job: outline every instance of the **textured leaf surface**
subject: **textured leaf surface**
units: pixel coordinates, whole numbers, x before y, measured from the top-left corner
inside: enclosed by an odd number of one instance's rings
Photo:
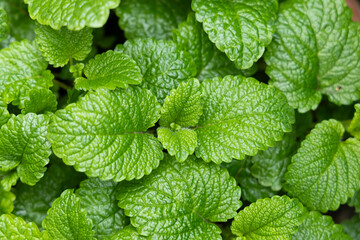
[[[48,112],[54,112],[57,108],[57,100],[55,95],[50,90],[46,89],[35,89],[30,91],[29,92],[29,98],[24,101],[24,108],[22,111],[23,114],[29,113],[31,112],[40,114]]]
[[[360,216],[356,215],[358,216],[354,216],[352,219],[348,220],[345,221],[341,223],[344,229],[344,233],[345,232],[352,237],[353,240],[360,239]]]
[[[0,215],[7,213],[11,213],[13,210],[14,206],[13,201],[14,201],[16,197],[15,196],[12,192],[5,191],[1,185],[0,188]]]
[[[6,39],[9,33],[9,29],[7,21],[7,15],[6,11],[2,8],[0,8],[0,41]]]
[[[7,105],[4,101],[3,102],[1,98],[0,100],[0,127],[4,124],[10,119],[10,115],[7,109]]]
[[[292,240],[316,239],[317,240],[329,240],[327,239],[336,240],[351,240],[351,237],[344,233],[342,227],[339,225],[334,223],[331,217],[322,215],[318,212],[312,211],[307,214],[303,222],[299,227],[298,231],[293,235]]]
[[[180,22],[184,21],[188,12],[191,11],[190,4],[191,0],[139,0],[135,1],[131,0],[122,0],[119,8],[116,9],[116,13],[119,18],[119,25],[124,31],[127,39],[142,38],[171,39],[172,33],[172,29],[176,28]]]
[[[29,185],[33,185],[38,182],[46,170],[45,166],[49,161],[48,157],[51,155],[51,145],[46,138],[49,119],[46,115],[37,115],[30,113],[31,114],[14,116],[4,125],[2,127],[0,131],[0,170],[7,171],[17,167],[17,172],[22,182]]]
[[[175,43],[168,41],[148,39],[138,39],[134,40],[128,41],[123,45],[118,45],[115,51],[118,52],[122,52],[128,55],[136,61],[142,72],[144,81],[142,82],[141,86],[148,89],[153,92],[159,101],[159,102],[163,103],[165,98],[170,94],[170,91],[178,86],[180,82],[187,80],[196,75],[196,66],[189,54],[181,50]]]
[[[109,239],[114,240],[143,240],[147,239],[146,237],[139,235],[135,228],[133,226],[129,225],[115,234]]]
[[[236,215],[236,210],[241,206],[240,197],[240,189],[236,184],[235,180],[231,178],[226,170],[212,163],[206,163],[193,157],[184,163],[179,163],[172,157],[167,156],[156,170],[152,174],[137,181],[120,183],[118,192],[119,206],[125,209],[126,215],[130,216],[132,225],[136,227],[139,233],[144,236],[154,239],[164,238],[169,239],[196,239],[200,236],[205,239],[221,239],[220,234],[221,230],[211,222],[224,222]]]
[[[81,182],[80,187],[76,192],[76,195],[80,197],[81,201],[81,207],[86,209],[88,218],[91,219],[94,226],[95,235],[93,236],[99,239],[107,239],[111,234],[124,228],[128,224],[128,220],[124,213],[124,211],[117,206],[116,194],[116,190],[117,184],[111,181],[102,181],[97,178],[90,178]]]
[[[360,142],[354,138],[350,138],[343,142],[340,141],[344,131],[344,129],[340,122],[333,120],[319,122],[302,143],[297,153],[293,156],[292,161],[285,176],[286,184],[286,189],[290,195],[299,198],[302,203],[312,210],[318,210],[324,212],[331,210],[336,210],[340,204],[345,203],[349,197],[353,196],[355,192],[360,186]]]
[[[13,101],[13,105],[19,105],[20,108],[23,108],[23,102],[28,96],[30,90],[37,89],[47,89],[53,85],[52,80],[53,76],[49,70],[46,70],[48,63],[43,58],[40,52],[35,44],[25,40],[24,41],[12,43],[9,48],[2,49],[0,52],[0,95],[2,95],[7,102]]]
[[[295,137],[293,133],[285,134],[283,140],[276,143],[274,147],[268,149],[268,150],[260,152],[252,158],[253,166],[251,167],[251,171],[252,175],[256,177],[263,186],[271,187],[275,191],[279,191],[282,187],[284,174],[285,174],[287,167],[290,163],[292,155],[296,152],[297,146]]]
[[[348,132],[352,135],[358,139],[360,139],[360,104],[356,104],[355,107],[356,112],[355,113],[353,118],[348,128],[347,129]]]
[[[250,169],[252,165],[251,163],[251,159],[248,157],[241,161],[237,160],[233,160],[232,162],[228,163],[222,163],[221,166],[226,168],[231,176],[235,178],[237,182],[240,186],[242,191],[241,198],[245,201],[251,202],[255,202],[256,200],[268,197],[271,197],[276,193],[269,188],[263,186],[259,183],[258,179],[252,176]]]
[[[196,13],[196,17],[198,21],[203,23],[203,27],[205,31],[209,36],[210,40],[216,44],[217,48],[226,53],[230,60],[234,61],[239,68],[244,69],[250,68],[263,54],[266,46],[271,42],[274,30],[274,23],[276,16],[278,5],[277,0],[267,0],[269,1],[255,0],[251,1],[243,0],[210,1],[202,0],[192,0],[192,8]]]
[[[37,24],[37,28],[35,29],[36,35],[36,40],[43,55],[48,62],[55,67],[62,67],[68,63],[71,58],[81,61],[84,60],[91,51],[92,39],[92,30],[89,28],[85,28],[79,31],[74,31],[68,30],[65,26],[58,30],[56,30],[48,26],[44,25]]]
[[[23,217],[27,221],[35,222],[38,226],[41,226],[43,220],[46,216],[47,212],[51,206],[52,202],[61,195],[62,192],[67,189],[76,187],[84,177],[84,175],[77,172],[71,167],[61,165],[53,164],[53,158],[50,166],[42,179],[34,186],[30,186],[20,183],[14,188],[14,192],[16,195],[16,199],[14,203],[14,210],[13,214]]]
[[[144,132],[149,128],[153,126],[160,116],[160,106],[155,98],[148,90],[135,87],[130,87],[126,89],[119,89],[111,91],[105,89],[94,92],[90,92],[76,103],[68,105],[65,109],[56,112],[49,127],[49,133],[48,138],[52,142],[54,153],[61,158],[68,165],[72,165],[79,171],[84,172],[91,177],[99,177],[103,180],[108,180],[113,179],[114,181],[129,180],[136,178],[140,178],[145,174],[149,174],[152,170],[158,166],[159,162],[163,157],[162,146],[154,136]]]
[[[186,21],[180,24],[178,28],[173,30],[173,38],[174,42],[180,46],[184,50],[188,52],[194,60],[197,68],[197,77],[199,80],[210,79],[216,77],[223,77],[227,75],[238,75],[242,72],[236,68],[234,63],[228,59],[226,55],[217,49],[215,45],[209,40],[208,35],[204,31],[202,25],[196,21],[194,13],[190,13]]]
[[[142,76],[141,71],[136,62],[126,55],[121,53],[115,53],[110,50],[105,53],[98,55],[87,64],[84,69],[84,73],[87,78],[80,77],[76,79],[76,83],[75,87],[78,89],[89,90],[94,90],[102,88],[114,89],[117,87],[125,88],[128,87],[128,84],[140,84],[142,80]]]
[[[202,158],[207,162],[212,161],[216,163],[229,162],[233,159],[243,159],[247,155],[254,155],[260,150],[265,150],[270,146],[274,146],[275,142],[281,140],[283,133],[291,131],[291,123],[295,122],[294,115],[294,111],[288,105],[285,97],[276,89],[259,82],[252,78],[247,78],[239,76],[228,76],[222,79],[218,78],[204,81],[202,85],[204,99],[203,114],[200,119],[196,130],[199,142],[196,151],[196,155]]]
[[[348,104],[360,98],[360,32],[358,23],[351,22],[352,13],[343,0],[310,0],[306,1],[292,0],[282,5],[276,25],[277,31],[274,40],[268,48],[265,59],[268,66],[266,71],[273,83],[277,87],[286,95],[290,105],[301,112],[305,112],[311,109],[316,109],[321,99],[321,94],[326,94],[331,102],[338,104]]]
[[[85,27],[98,28],[103,26],[107,21],[109,14],[109,10],[115,8],[120,4],[120,0],[61,0],[57,1],[49,0],[25,0],[25,2],[28,6],[29,12],[32,19],[36,19],[41,25],[50,25],[54,29],[59,30],[63,26],[67,26],[71,30],[79,30]]]
[[[85,209],[81,209],[80,198],[75,195],[71,189],[68,189],[63,192],[60,197],[55,200],[52,205],[47,214],[47,215],[42,224],[43,228],[48,232],[51,237],[55,239],[74,240],[81,240],[92,239],[94,232],[92,229],[92,222],[87,217]]]
[[[261,199],[252,204],[239,212],[232,223],[231,230],[239,237],[238,239],[250,240],[254,239],[258,240],[277,239],[281,240],[290,239],[292,235],[296,232],[303,219],[303,216],[306,210],[297,199],[291,199],[286,196],[278,197],[280,196],[275,196],[271,198]]]
[[[3,239],[25,239],[38,240],[42,239],[41,236],[40,232],[37,226],[33,223],[29,223],[25,222],[22,218],[13,216],[13,215],[8,214],[4,214],[0,216],[0,238]]]

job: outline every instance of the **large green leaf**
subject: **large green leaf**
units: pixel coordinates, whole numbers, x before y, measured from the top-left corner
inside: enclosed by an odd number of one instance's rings
[[[142,72],[144,79],[141,86],[148,89],[153,92],[159,101],[159,102],[163,103],[165,98],[169,95],[170,91],[178,86],[180,82],[187,80],[196,75],[196,66],[190,55],[174,43],[170,41],[157,40],[151,39],[137,39],[128,41],[123,45],[118,45],[115,52],[122,52],[128,55],[136,61]]]
[[[98,55],[87,64],[84,69],[84,73],[87,78],[80,77],[76,78],[76,83],[75,87],[78,89],[89,90],[94,90],[102,88],[114,89],[117,87],[126,88],[130,84],[136,85],[142,83],[142,76],[141,71],[139,67],[134,60],[133,60],[128,56],[122,53],[115,53],[110,50],[105,53]]]
[[[28,7],[31,18],[36,20],[43,25],[50,25],[54,29],[59,30],[63,26],[67,26],[71,30],[79,30],[85,27],[98,28],[103,26],[107,20],[109,15],[109,10],[115,8],[120,4],[120,0],[60,0],[56,1],[50,0],[24,0]]]
[[[310,209],[325,212],[329,210],[336,210],[339,206],[347,201],[348,197],[353,196],[355,192],[360,186],[360,142],[354,138],[350,138],[345,141],[341,141],[344,129],[340,122],[333,120],[319,122],[302,143],[297,153],[293,156],[292,161],[285,176],[286,183],[285,188],[291,196],[297,197]]]
[[[103,180],[111,180],[118,181],[136,179],[140,178],[149,173],[159,165],[159,161],[163,158],[162,146],[154,136],[145,132],[157,122],[160,116],[160,106],[155,97],[150,91],[136,87],[130,87],[126,89],[118,89],[113,91],[102,89],[95,92],[90,92],[76,103],[68,105],[65,109],[56,112],[49,127],[48,139],[52,142],[54,153],[61,158],[68,165],[73,165],[77,171],[85,172],[89,177],[99,177]]]
[[[221,239],[220,235],[221,231],[213,222],[225,222],[236,215],[236,210],[241,206],[240,197],[240,189],[236,184],[235,180],[230,176],[226,170],[213,163],[206,163],[194,157],[189,158],[185,163],[179,163],[172,157],[167,156],[156,170],[152,174],[137,181],[127,182],[120,183],[118,192],[119,206],[125,209],[125,214],[130,216],[132,225],[136,227],[139,233],[144,236],[154,239],[198,239],[200,235],[204,239]]]
[[[343,0],[291,0],[282,4],[276,25],[277,31],[273,41],[268,48],[265,59],[268,66],[266,72],[271,78],[272,83],[286,95],[290,105],[301,112],[305,112],[311,109],[316,109],[321,100],[322,94],[326,94],[331,102],[338,104],[348,104],[360,98],[360,32],[358,23],[351,22],[352,13]]]
[[[342,227],[339,225],[334,223],[331,217],[322,215],[318,212],[313,211],[308,213],[307,213],[302,224],[300,225],[298,230],[291,239],[294,240],[314,239],[319,240],[352,240],[348,235],[344,233]]]
[[[42,239],[41,236],[40,232],[37,226],[33,223],[29,223],[25,222],[22,218],[14,216],[15,215],[6,214],[4,214],[0,216],[0,238],[3,239],[25,239],[38,240]]]
[[[244,69],[250,68],[263,54],[266,46],[271,42],[274,30],[274,22],[277,15],[278,2],[275,0],[254,0],[250,1],[246,0],[228,0],[220,1],[192,0],[192,8],[196,13],[196,19],[203,24],[203,28],[208,35],[211,41],[215,43],[218,49],[226,53],[230,60],[234,61],[239,68]]]
[[[36,40],[43,55],[47,61],[55,67],[62,67],[68,63],[68,61],[73,59],[81,61],[85,59],[91,50],[92,42],[92,30],[89,28],[85,28],[79,31],[73,31],[69,30],[65,27],[58,30],[56,30],[48,26],[37,24],[37,28],[35,29],[36,35]]]
[[[102,181],[97,178],[90,178],[81,182],[80,187],[76,192],[76,195],[80,197],[81,201],[81,207],[86,209],[88,218],[91,219],[94,226],[95,233],[94,237],[98,239],[106,239],[110,236],[116,231],[123,229],[128,224],[128,220],[124,213],[124,211],[117,206],[116,194],[117,192],[116,190],[117,184],[111,181]]]
[[[81,208],[80,202],[80,198],[75,195],[71,189],[68,189],[63,192],[60,197],[55,200],[52,205],[48,212],[46,217],[42,223],[43,228],[45,229],[52,239],[77,240],[87,240],[93,238],[94,232],[92,229],[93,224],[92,224],[91,220],[87,218],[87,215],[85,210]]]
[[[180,46],[184,50],[188,52],[194,60],[197,68],[197,78],[202,81],[203,80],[212,78],[217,77],[223,77],[227,75],[237,75],[241,74],[241,70],[237,69],[234,63],[228,59],[226,55],[217,49],[215,45],[209,40],[208,35],[204,31],[201,24],[196,21],[194,13],[190,13],[186,21],[180,24],[178,28],[173,30],[173,38],[174,42]]]
[[[284,95],[275,88],[259,82],[252,78],[247,78],[240,76],[228,76],[223,79],[219,78],[210,79],[203,82],[202,86],[204,98],[203,114],[200,119],[196,130],[199,142],[196,151],[196,155],[203,158],[207,162],[212,161],[216,163],[229,162],[233,159],[242,159],[247,155],[256,155],[259,150],[265,150],[270,146],[274,146],[275,142],[281,140],[284,132],[291,132],[291,124],[295,121],[294,116],[294,110],[290,108]]]
[[[46,169],[45,165],[47,165],[49,161],[48,157],[51,155],[51,145],[46,138],[49,121],[49,117],[42,115],[37,115],[30,113],[31,114],[14,116],[0,129],[0,170],[4,171],[8,171],[16,168],[18,174],[22,182],[31,185],[35,185],[40,179],[43,176]]]
[[[274,240],[272,239],[282,240],[291,239],[291,237],[297,230],[299,225],[301,224],[306,210],[297,199],[291,199],[286,196],[276,196],[269,198],[261,199],[252,204],[239,212],[232,223],[231,230],[235,235],[239,236],[238,240]]]
[[[9,48],[2,49],[0,52],[0,96],[2,95],[5,101],[9,102],[13,101],[13,105],[19,105],[20,108],[23,108],[24,100],[27,99],[30,90],[37,89],[47,89],[53,85],[52,80],[53,76],[49,70],[47,70],[48,63],[43,58],[40,51],[38,50],[37,45],[26,40],[12,43]]]
[[[127,39],[142,38],[170,39],[172,35],[172,29],[176,28],[180,22],[184,21],[188,12],[191,11],[190,4],[191,0],[138,0],[134,1],[132,0],[122,0],[119,8],[116,9],[116,13],[119,18],[119,25],[124,31]]]

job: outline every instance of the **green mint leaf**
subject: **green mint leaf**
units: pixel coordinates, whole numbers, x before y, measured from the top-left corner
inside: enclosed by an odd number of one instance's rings
[[[357,215],[352,218],[352,219],[344,221],[340,224],[343,226],[345,232],[353,238],[351,239],[357,240],[355,239],[360,239],[360,216],[358,215]]]
[[[179,163],[172,157],[166,156],[159,166],[152,174],[137,181],[127,182],[120,183],[118,192],[119,206],[125,209],[125,214],[130,216],[132,225],[136,227],[140,235],[146,236],[156,239],[160,238],[173,239],[195,239],[200,236],[205,239],[221,239],[220,234],[221,230],[211,222],[224,222],[236,215],[236,210],[241,206],[240,197],[240,189],[233,178],[229,176],[228,172],[224,169],[213,163],[206,163],[194,157],[190,158],[184,163]]]
[[[143,240],[147,239],[146,237],[139,235],[139,234],[133,226],[130,225],[128,226],[114,234],[110,239],[113,240]]]
[[[301,144],[301,146],[296,154],[292,157],[292,161],[285,176],[286,183],[285,188],[291,196],[299,198],[302,203],[312,210],[317,210],[324,212],[337,209],[339,205],[345,203],[349,197],[353,196],[355,192],[360,186],[360,142],[354,138],[350,138],[343,142],[340,141],[344,132],[343,125],[335,120],[330,120],[319,123],[315,127]]]
[[[179,25],[178,29],[173,29],[173,38],[174,42],[180,46],[183,50],[188,52],[194,60],[197,67],[197,78],[201,81],[206,79],[210,79],[216,77],[223,77],[227,75],[237,75],[241,74],[241,70],[237,69],[234,63],[228,59],[226,55],[217,49],[215,45],[209,40],[208,35],[204,31],[202,25],[196,21],[194,13],[190,13],[187,18],[187,20]]]
[[[349,199],[348,204],[350,206],[355,207],[355,211],[358,213],[360,213],[360,189],[358,190],[357,190],[353,196]]]
[[[308,213],[307,213],[302,224],[299,227],[298,231],[293,235],[292,240],[300,240],[309,239],[326,240],[330,239],[333,240],[351,240],[351,237],[344,233],[342,227],[339,225],[334,223],[330,216],[324,216],[318,212],[313,211]]]
[[[247,155],[256,155],[259,150],[265,150],[270,146],[274,146],[275,142],[281,140],[284,132],[291,132],[291,124],[295,121],[294,116],[294,110],[289,107],[285,97],[275,88],[259,82],[252,78],[247,78],[240,76],[227,76],[222,79],[218,78],[205,80],[202,85],[204,99],[203,114],[200,119],[196,130],[199,142],[195,151],[197,156],[202,158],[207,162],[212,161],[216,163],[229,162],[233,159],[242,159]]]
[[[142,81],[142,74],[140,69],[135,61],[128,56],[122,53],[116,53],[110,50],[100,55],[96,55],[94,59],[90,60],[88,64],[86,64],[84,69],[84,73],[87,78],[80,77],[76,78],[76,82],[75,86],[77,89],[88,90],[96,90],[102,88],[107,88],[112,90],[118,87],[123,88],[127,88],[129,84],[139,85]]]
[[[169,95],[171,90],[176,88],[180,82],[185,81],[196,75],[196,66],[189,54],[180,49],[174,42],[168,41],[149,39],[137,39],[128,41],[123,45],[118,45],[114,52],[121,52],[126,54],[136,61],[142,72],[144,80],[141,85],[142,87],[150,90],[157,98],[163,104],[165,97]]]
[[[25,39],[32,41],[35,36],[34,28],[35,30],[35,22],[30,18],[28,14],[27,7],[23,0],[0,0],[0,8],[4,8],[7,13],[8,20],[8,24],[10,31],[10,35],[18,41]]]
[[[74,65],[70,65],[69,72],[72,73],[74,79],[82,77],[83,72],[85,65],[82,63],[78,63]]]
[[[48,137],[53,146],[54,153],[68,165],[73,165],[77,171],[85,172],[89,177],[99,177],[103,180],[111,180],[118,181],[136,179],[140,178],[149,173],[158,166],[160,161],[163,157],[162,146],[154,136],[145,132],[157,122],[160,116],[160,106],[155,97],[150,91],[136,87],[130,87],[126,89],[119,89],[112,91],[104,89],[94,92],[90,92],[76,103],[68,105],[65,109],[56,112],[49,127]]]
[[[120,4],[120,0],[74,0],[70,1],[64,0],[59,1],[47,0],[23,0],[28,6],[29,13],[32,19],[36,19],[41,25],[49,25],[54,29],[59,30],[63,26],[67,26],[68,29],[73,30],[80,30],[87,26],[87,27],[96,28],[102,27],[106,22],[108,18],[110,10],[116,8]]]
[[[161,127],[166,127],[170,128],[173,123],[178,125],[182,127],[191,127],[196,126],[202,113],[202,93],[199,81],[195,79],[191,79],[187,82],[183,82],[175,89],[171,90],[170,95],[166,97],[165,101],[161,110],[161,114],[159,123]]]
[[[81,209],[80,198],[75,195],[71,189],[68,189],[63,192],[60,197],[55,200],[52,205],[48,212],[46,217],[42,223],[43,228],[47,231],[51,238],[55,239],[74,240],[84,240],[93,238],[94,232],[92,229],[93,224],[92,224],[91,220],[87,218],[86,210]]]
[[[222,163],[221,166],[226,168],[229,171],[230,175],[234,177],[241,188],[241,198],[245,201],[251,202],[255,202],[256,200],[268,197],[272,197],[276,193],[267,187],[265,187],[259,183],[258,179],[252,176],[250,169],[252,165],[251,163],[251,159],[248,157],[241,161],[237,160],[233,160],[232,162],[228,163]]]
[[[352,120],[348,128],[347,129],[348,132],[352,135],[358,139],[360,139],[360,104],[355,104],[355,109],[356,111]]]
[[[15,196],[13,193],[8,191],[4,190],[2,186],[0,184],[0,215],[8,213],[10,213],[13,211],[14,205],[13,203],[16,197]],[[0,231],[1,233],[1,229]]]
[[[163,127],[159,127],[157,130],[157,136],[159,140],[171,156],[175,156],[179,162],[183,162],[187,159],[189,155],[193,154],[197,145],[197,135],[195,131],[190,129],[184,128],[177,130],[175,130]]]
[[[49,161],[49,157],[51,153],[51,145],[46,138],[48,125],[49,121],[49,117],[42,115],[38,115],[31,113],[24,115],[13,116],[0,130],[0,170],[5,171],[11,170],[17,167],[17,172],[22,182],[31,185],[35,185],[40,179],[43,176],[46,169],[45,165],[47,165]]]
[[[232,223],[231,229],[233,233],[240,237],[236,239],[256,240],[289,239],[298,229],[298,227],[301,223],[306,210],[297,199],[291,199],[286,196],[274,196],[270,198],[261,199],[252,204],[239,212]]]
[[[2,95],[7,102],[13,101],[13,105],[19,105],[19,108],[24,108],[24,100],[28,98],[30,90],[37,89],[47,89],[53,85],[52,80],[53,76],[49,70],[47,70],[48,63],[43,58],[40,51],[38,49],[37,45],[26,40],[12,43],[9,48],[5,48],[0,51],[0,95]]]
[[[53,92],[47,89],[35,89],[29,91],[29,98],[24,101],[24,109],[22,110],[22,114],[30,113],[31,112],[40,114],[48,112],[52,112],[56,111],[57,107],[57,101],[56,97],[53,93]]]
[[[6,123],[10,118],[11,116],[8,111],[7,109],[7,105],[0,97],[0,127]]]
[[[116,190],[117,184],[111,181],[102,181],[97,178],[91,178],[81,182],[80,187],[76,192],[76,194],[81,200],[81,207],[86,209],[88,218],[91,219],[94,226],[95,235],[93,236],[99,239],[107,239],[113,232],[118,231],[124,228],[128,224],[128,220],[124,213],[124,211],[117,206],[118,201],[116,199]]]
[[[40,226],[46,215],[53,201],[60,196],[63,191],[67,189],[76,187],[84,177],[84,175],[77,172],[71,167],[66,166],[62,164],[60,165],[52,163],[54,159],[51,159],[51,164],[44,176],[36,185],[32,186],[20,183],[19,182],[13,190],[16,195],[16,199],[14,203],[14,214],[23,217],[24,220],[33,222]]]
[[[286,2],[281,6],[276,26],[277,31],[273,40],[268,48],[265,57],[266,63],[268,64],[266,72],[270,76],[272,83],[286,95],[290,105],[301,112],[305,112],[311,109],[316,109],[320,102],[323,94],[327,95],[330,101],[339,104],[348,104],[360,98],[360,56],[359,40],[360,32],[357,23],[351,21],[352,14],[345,1],[339,0],[312,0],[304,1],[296,0]]]
[[[283,140],[276,143],[274,147],[270,148],[265,151],[261,151],[256,155],[252,159],[252,163],[254,164],[251,168],[251,172],[254,177],[256,177],[263,186],[271,187],[272,191],[277,191],[281,190],[283,182],[283,178],[286,171],[287,167],[290,163],[292,155],[296,152],[297,146],[296,140],[294,134],[290,133],[291,134],[285,134]]]
[[[3,175],[0,171],[0,175],[2,179],[0,183],[1,183],[0,189],[1,187],[6,191],[10,191],[11,187],[16,185],[19,178],[19,176],[15,169],[11,171],[5,172]]]
[[[63,27],[58,30],[56,30],[48,26],[38,24],[35,30],[37,37],[36,35],[36,40],[42,53],[44,57],[49,63],[55,67],[62,67],[66,65],[72,59],[80,61],[84,60],[91,51],[92,41],[92,30],[89,28],[85,28],[79,31],[73,31],[69,30],[65,27]]]
[[[8,37],[9,31],[9,27],[7,21],[7,15],[6,11],[2,8],[0,6],[0,41],[2,41]]]
[[[190,4],[191,0],[139,0],[135,1],[131,0],[122,0],[119,8],[116,9],[116,13],[119,18],[119,25],[124,31],[127,39],[142,38],[167,39],[171,39],[172,33],[172,29],[176,28],[180,22],[185,21],[187,13],[191,11]]]
[[[41,234],[37,226],[33,223],[29,223],[25,222],[22,218],[14,216],[15,215],[6,214],[4,214],[0,216],[0,238],[3,239],[25,239],[38,240],[42,239]]]
[[[210,40],[215,43],[217,48],[226,54],[239,68],[244,69],[250,68],[263,54],[266,46],[271,42],[274,30],[274,24],[279,3],[275,0],[261,1],[263,0],[255,0],[251,1],[243,0],[211,1],[201,0],[192,0],[192,9],[195,11],[197,20],[203,23],[203,28],[208,35]]]

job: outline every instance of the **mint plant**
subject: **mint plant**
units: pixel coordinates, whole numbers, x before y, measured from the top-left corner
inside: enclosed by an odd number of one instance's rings
[[[7,239],[207,239],[254,239],[258,240],[287,239],[360,239],[360,26],[352,20],[352,13],[344,0],[285,0],[281,1],[211,0],[121,0],[0,0],[0,239]]]

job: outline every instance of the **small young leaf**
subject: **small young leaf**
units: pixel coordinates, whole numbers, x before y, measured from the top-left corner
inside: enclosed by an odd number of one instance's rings
[[[24,109],[22,110],[22,114],[30,113],[31,112],[41,114],[41,113],[52,112],[56,111],[57,107],[57,102],[56,97],[53,93],[53,92],[47,89],[35,89],[30,91],[29,92],[29,98],[24,101]]]
[[[354,207],[355,207],[355,211],[358,213],[360,213],[360,189],[358,190],[357,190],[353,196],[348,200],[348,205]]]
[[[62,67],[66,65],[69,61],[69,59],[74,59],[80,61],[84,60],[91,51],[92,39],[92,30],[89,28],[85,28],[79,31],[74,31],[68,30],[65,26],[58,30],[56,30],[48,26],[37,24],[37,28],[35,29],[36,35],[36,41],[39,45],[39,49],[41,50],[43,55],[48,62],[55,67]]]
[[[15,196],[12,192],[7,191],[6,192],[0,184],[0,215],[8,213],[10,213],[13,211],[14,205],[13,203],[16,197]]]
[[[1,184],[0,189],[1,187],[6,191],[10,191],[11,187],[16,185],[19,178],[19,176],[15,169],[11,171],[5,172],[6,173],[1,173],[0,175],[2,178],[2,179],[0,183]]]
[[[89,63],[85,65],[84,73],[87,78],[80,77],[76,78],[75,85],[76,89],[89,90],[96,90],[102,88],[107,88],[112,90],[118,87],[123,88],[127,88],[130,83],[135,85],[140,84],[142,80],[142,76],[141,71],[136,62],[128,56],[122,53],[115,53],[110,50],[102,54],[95,56],[95,58],[89,61]]]
[[[48,63],[43,58],[40,51],[38,50],[37,45],[26,40],[12,43],[9,48],[5,48],[0,51],[0,96],[2,95],[5,101],[9,102],[13,101],[13,105],[19,105],[19,109],[24,107],[24,101],[28,98],[30,90],[37,89],[47,89],[53,85],[52,80],[53,76],[49,70],[47,70]]]
[[[360,239],[360,216],[358,215],[357,215],[352,218],[352,219],[344,221],[340,224],[343,226],[345,232],[352,237],[353,240],[355,240]]]
[[[293,234],[297,231],[299,225],[301,224],[306,210],[297,199],[291,199],[286,196],[275,196],[271,198],[261,199],[252,204],[239,212],[232,223],[231,229],[234,234],[241,237],[237,239],[258,240],[268,240],[277,239],[281,240],[290,239]]]
[[[121,52],[126,54],[136,61],[142,72],[144,80],[141,85],[141,87],[149,89],[157,98],[163,104],[165,97],[169,95],[171,90],[176,88],[180,82],[185,81],[196,75],[196,66],[191,57],[188,53],[181,50],[181,48],[171,41],[165,41],[161,40],[159,41],[152,39],[138,39],[134,40],[126,41],[124,45],[118,45],[115,50],[115,52]]]
[[[127,182],[120,183],[118,192],[119,206],[125,209],[125,214],[130,216],[132,225],[136,227],[140,235],[147,236],[154,239],[164,238],[169,239],[196,239],[200,236],[204,239],[221,239],[220,235],[221,231],[213,222],[225,222],[236,215],[236,210],[241,206],[240,197],[240,189],[236,184],[235,180],[230,176],[226,170],[213,163],[206,163],[194,157],[189,158],[185,163],[179,163],[172,157],[166,156],[158,168],[152,174],[137,181]]]
[[[110,239],[113,240],[146,240],[147,238],[143,236],[139,235],[139,233],[135,230],[137,229],[130,225],[128,226],[114,234]]]
[[[124,213],[123,209],[120,209],[117,205],[116,194],[116,190],[117,184],[111,181],[102,181],[97,178],[91,178],[81,182],[80,187],[76,192],[76,194],[81,200],[81,207],[86,209],[88,218],[91,219],[94,226],[95,235],[93,236],[99,239],[107,239],[113,232],[118,231],[124,228],[128,224],[128,220]]]
[[[17,167],[17,172],[22,182],[31,185],[35,185],[40,179],[43,176],[46,169],[45,165],[47,165],[49,161],[48,157],[51,155],[51,145],[46,139],[49,117],[42,115],[31,114],[14,116],[0,129],[0,170],[4,171],[8,171]]]
[[[268,65],[266,71],[270,77],[273,84],[285,94],[291,106],[302,112],[317,108],[322,98],[322,94],[326,94],[331,102],[338,104],[348,104],[360,98],[360,35],[359,24],[351,21],[352,15],[351,11],[343,0],[295,0],[286,2],[281,6],[276,26],[277,31],[274,39],[267,49],[265,60]]]
[[[302,203],[312,210],[317,210],[324,212],[337,209],[339,205],[345,203],[349,197],[353,196],[355,192],[360,186],[360,142],[354,138],[350,138],[343,142],[340,141],[345,130],[339,121],[332,120],[320,122],[315,127],[301,144],[301,146],[296,154],[292,157],[292,162],[285,176],[286,183],[285,188],[291,196],[299,198]]]
[[[15,215],[6,214],[4,214],[0,216],[0,239],[25,239],[38,240],[42,239],[41,236],[40,232],[37,226],[33,223],[29,223],[25,222],[22,218],[14,216]]]
[[[247,155],[256,155],[259,150],[265,150],[270,146],[274,146],[275,142],[282,139],[283,133],[291,131],[291,124],[295,122],[294,115],[294,110],[290,108],[286,100],[285,96],[273,87],[260,83],[252,78],[247,78],[240,76],[228,76],[222,79],[217,77],[211,80],[205,80],[202,85],[204,99],[203,114],[200,119],[196,130],[199,142],[195,151],[197,156],[202,158],[207,162],[212,161],[216,163],[229,162],[233,159],[242,159]]]
[[[7,105],[0,97],[0,127],[6,123],[10,118],[11,117],[7,109]]]
[[[204,31],[201,24],[196,21],[194,13],[190,13],[187,18],[187,20],[179,25],[178,29],[173,29],[173,38],[174,42],[178,45],[184,50],[188,52],[194,60],[197,67],[197,78],[201,81],[206,79],[210,79],[216,77],[223,77],[227,75],[238,75],[242,72],[237,68],[233,62],[229,60],[225,54],[218,50],[214,44],[209,40],[208,35]]]
[[[67,26],[71,30],[80,30],[85,27],[98,28],[104,25],[108,18],[110,10],[116,8],[120,4],[120,0],[70,0],[72,1],[64,0],[55,1],[51,0],[27,0],[23,1],[28,5],[29,12],[32,19],[36,19],[41,25],[50,25],[54,29],[59,30],[63,26]]]
[[[287,167],[290,163],[292,155],[296,152],[297,146],[295,137],[293,133],[285,134],[283,140],[276,143],[274,147],[270,148],[265,151],[260,152],[252,158],[253,165],[251,168],[251,172],[254,177],[256,177],[263,186],[271,187],[272,191],[277,191],[281,190],[284,176]]]
[[[177,27],[179,23],[185,20],[186,16],[191,10],[190,6],[191,0],[135,0],[137,1],[129,0],[122,0],[120,6],[116,9],[116,13],[119,18],[119,25],[124,31],[127,39],[142,38],[167,39],[171,39],[173,29]]]
[[[0,41],[2,41],[8,37],[9,31],[9,27],[7,21],[7,15],[6,11],[2,8],[0,6]]]
[[[348,132],[352,135],[358,139],[360,139],[360,104],[355,104],[355,109],[356,111],[352,120],[348,128],[347,129]]]
[[[52,205],[47,214],[47,215],[42,224],[43,228],[47,231],[50,236],[55,239],[74,240],[84,240],[93,238],[94,232],[92,229],[93,225],[90,219],[87,218],[86,210],[81,209],[80,198],[75,195],[71,189],[68,189],[63,192],[60,197],[55,200]]]
[[[334,223],[330,216],[324,216],[318,212],[314,211],[307,213],[302,224],[299,227],[298,231],[293,235],[292,240],[316,239],[317,240],[353,240],[348,235],[344,233],[342,227],[339,225]]]
[[[65,109],[56,112],[49,127],[48,137],[53,146],[54,153],[68,165],[73,165],[77,171],[85,172],[89,177],[99,177],[103,180],[112,180],[117,181],[137,179],[149,173],[158,166],[160,161],[163,157],[162,146],[154,136],[145,132],[157,122],[160,116],[160,106],[155,97],[150,91],[136,87],[130,87],[126,89],[117,89],[113,91],[102,89],[95,92],[90,92],[76,103],[68,105]]]
[[[244,69],[250,68],[263,54],[266,46],[271,42],[274,30],[274,24],[279,3],[275,0],[251,0],[253,1],[243,0],[209,1],[204,0],[192,0],[192,8],[196,13],[196,19],[203,24],[204,31],[209,35],[210,40],[215,43],[218,49],[226,53],[230,60],[234,61],[239,68]]]

